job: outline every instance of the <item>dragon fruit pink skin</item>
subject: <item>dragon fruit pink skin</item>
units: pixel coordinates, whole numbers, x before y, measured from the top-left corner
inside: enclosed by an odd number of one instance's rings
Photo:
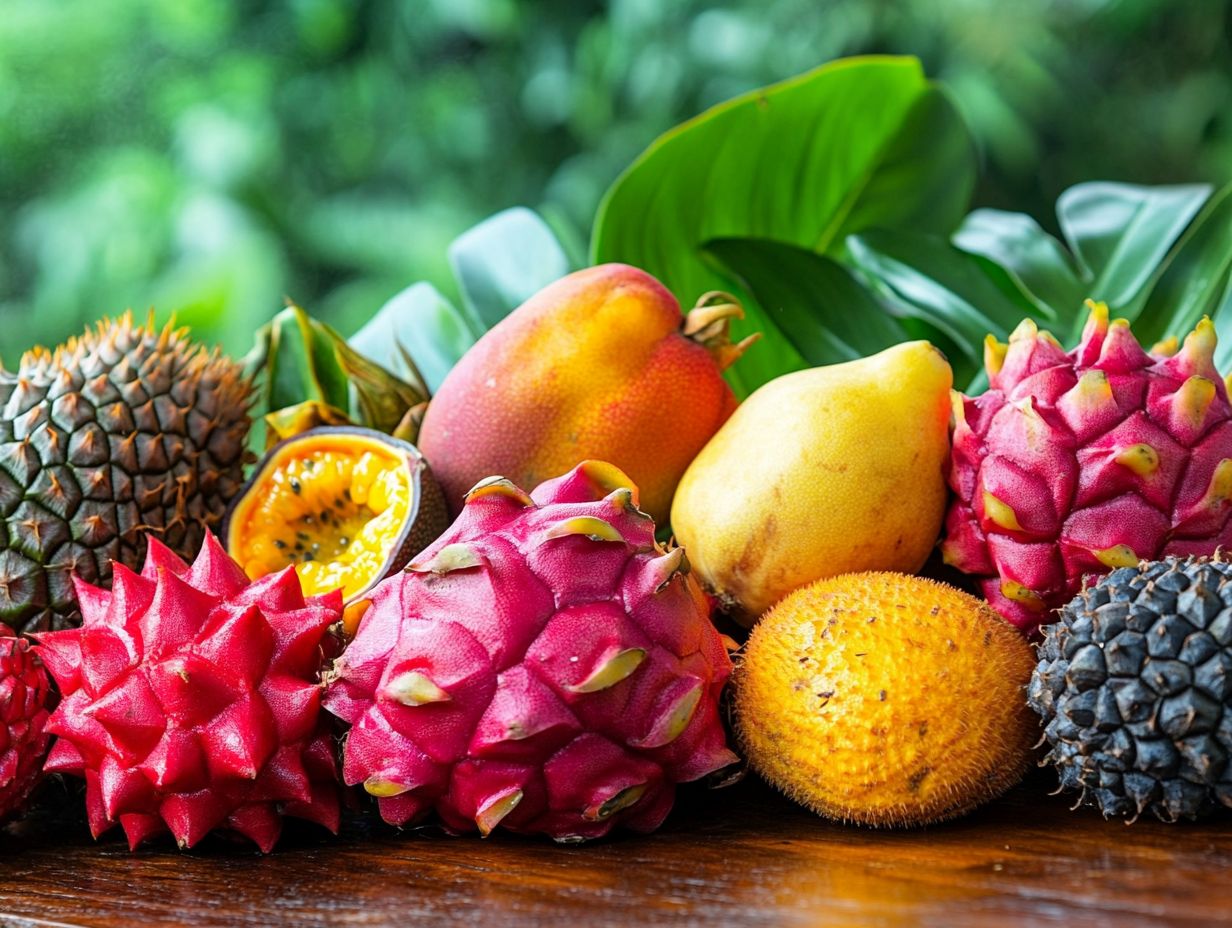
[[[328,627],[342,618],[340,593],[305,599],[293,568],[251,582],[208,532],[203,549],[190,568],[152,537],[140,577],[116,563],[111,592],[75,580],[83,627],[41,634],[37,651],[60,688],[62,699],[46,727],[58,736],[44,769],[85,777],[88,820],[95,837],[119,823],[133,847],[168,830],[182,848],[191,847],[215,828],[246,836],[267,853],[278,839],[283,814],[309,819],[336,832],[339,819],[339,786],[328,717],[320,712],[322,641]]]
[[[1210,320],[1202,320],[1174,355],[1161,345],[1150,354],[1141,348],[1123,319],[1109,323],[1106,305],[1088,302],[1092,311],[1079,345],[1067,355],[1049,334],[1024,321],[1004,346],[989,337],[985,351],[990,390],[975,398],[956,396],[949,483],[955,495],[946,519],[945,562],[981,576],[984,595],[999,613],[1029,634],[1081,589],[1084,577],[1168,555],[1209,555],[1232,544],[1232,412],[1225,384],[1213,365],[1215,334]]]
[[[27,641],[0,630],[0,822],[20,811],[41,777],[43,760],[50,738],[46,728],[52,694],[50,681],[44,668],[36,658]]]
[[[488,833],[497,826],[571,842],[601,837],[618,824],[643,833],[657,828],[673,805],[675,783],[699,778],[735,762],[719,719],[718,699],[732,666],[681,548],[666,552],[655,543],[653,521],[638,510],[636,490],[625,475],[607,463],[585,462],[566,475],[540,485],[530,497],[501,477],[483,481],[471,491],[455,524],[404,571],[378,586],[356,636],[330,673],[324,706],[351,725],[344,749],[343,779],[378,797],[382,818],[399,826],[436,811],[449,831]]]

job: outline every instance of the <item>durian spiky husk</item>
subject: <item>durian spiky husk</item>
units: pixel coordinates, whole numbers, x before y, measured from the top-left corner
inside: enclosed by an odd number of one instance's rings
[[[189,339],[187,329],[136,323],[128,312],[116,320],[107,319],[55,349],[35,348],[24,355],[16,372],[0,371],[0,622],[26,632],[71,626],[80,622],[70,579],[73,571],[90,583],[108,585],[114,560],[136,568],[145,555],[144,532],[152,532],[178,554],[191,559],[242,485],[252,388],[236,362]]]

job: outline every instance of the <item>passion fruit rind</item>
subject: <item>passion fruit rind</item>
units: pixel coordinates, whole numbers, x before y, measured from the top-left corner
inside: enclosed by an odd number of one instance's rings
[[[358,601],[381,580],[401,569],[447,527],[447,513],[443,495],[423,455],[412,444],[374,430],[351,426],[329,426],[310,429],[279,442],[266,453],[227,514],[223,535],[228,552],[252,579],[294,565],[306,593],[317,594],[340,588],[347,603]]]

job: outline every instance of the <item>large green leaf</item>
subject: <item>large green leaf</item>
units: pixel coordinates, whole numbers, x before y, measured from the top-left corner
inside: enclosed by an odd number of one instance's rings
[[[493,327],[511,311],[543,287],[568,273],[570,269],[567,257],[552,231],[536,213],[522,206],[499,212],[470,229],[454,240],[449,249],[449,259],[466,309],[484,330]]]
[[[968,215],[952,238],[953,244],[964,251],[985,257],[1001,267],[1017,281],[1024,291],[1031,293],[1043,303],[1053,308],[1080,305],[1087,296],[1087,288],[1073,258],[1060,242],[1043,230],[1033,218],[1024,214],[991,209],[978,209]]]
[[[1182,337],[1205,315],[1213,318],[1221,329],[1232,327],[1232,319],[1227,319],[1226,295],[1232,275],[1232,183],[1211,197],[1202,211],[1186,231],[1171,261],[1148,297],[1135,323],[1135,330],[1144,341],[1155,341],[1170,335]],[[1232,340],[1221,333],[1221,342]]]
[[[1057,215],[1063,234],[1084,270],[1090,298],[1105,301],[1114,312],[1134,318],[1150,287],[1165,268],[1173,246],[1212,194],[1208,185],[1150,187],[1116,183],[1092,182],[1068,188],[1057,201]]]
[[[1219,371],[1227,372],[1232,370],[1232,278],[1228,278],[1227,282],[1212,315],[1214,320],[1219,341],[1215,352],[1215,363]]]
[[[874,226],[903,226],[948,234],[966,209],[974,179],[974,154],[967,130],[949,102],[927,79],[914,58],[872,57],[838,61],[796,78],[731,100],[670,131],[650,146],[607,192],[595,221],[591,256],[596,262],[623,261],[642,267],[662,280],[687,305],[710,289],[738,289],[735,281],[705,257],[704,246],[713,239],[734,237],[767,239],[840,256],[847,236]],[[748,293],[743,293],[749,317],[739,331],[762,330],[765,339],[728,371],[734,386],[743,393],[805,360]]]
[[[1150,342],[1166,334],[1184,334],[1202,314],[1221,313],[1232,256],[1232,199],[1226,190],[1213,198],[1205,185],[1149,187],[1095,181],[1068,189],[1058,201],[1058,218],[1071,252],[1026,215],[981,209],[970,214],[948,244],[937,237],[904,232],[873,232],[851,239],[851,257],[896,314],[937,327],[971,361],[979,357],[981,339],[989,331],[1002,339],[1024,315],[1034,317],[1070,345],[1077,339],[1086,316],[1083,301],[1089,297],[1106,301],[1114,313],[1131,319],[1141,340]]]
[[[968,207],[976,182],[975,148],[966,126],[944,90],[929,84],[910,107],[900,128],[878,156],[873,174],[866,180],[853,185],[848,196],[849,208],[836,212],[823,237],[815,243],[815,249],[833,254],[841,252],[848,235],[871,229],[900,229],[943,234],[954,230]]]
[[[706,250],[743,284],[808,365],[824,365],[858,359],[907,339],[909,334],[897,320],[886,314],[869,289],[856,280],[851,271],[831,258],[788,244],[762,239],[718,239],[707,244]]]
[[[890,312],[905,319],[919,320],[944,337],[950,348],[956,383],[964,383],[978,374],[982,360],[983,339],[990,333],[1002,339],[1027,315],[1048,322],[1052,312],[1021,286],[1017,278],[987,258],[962,251],[941,238],[904,232],[877,231],[850,238],[849,247],[855,264],[874,281]]]

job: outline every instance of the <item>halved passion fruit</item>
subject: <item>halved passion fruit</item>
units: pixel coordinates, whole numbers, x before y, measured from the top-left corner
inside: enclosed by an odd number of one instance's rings
[[[373,430],[346,426],[313,428],[276,444],[262,459],[250,481],[232,505],[224,533],[227,550],[253,579],[294,565],[306,594],[318,594],[341,588],[346,603],[355,603],[378,582],[396,571],[445,530],[447,519],[443,496],[419,450],[408,443]]]

